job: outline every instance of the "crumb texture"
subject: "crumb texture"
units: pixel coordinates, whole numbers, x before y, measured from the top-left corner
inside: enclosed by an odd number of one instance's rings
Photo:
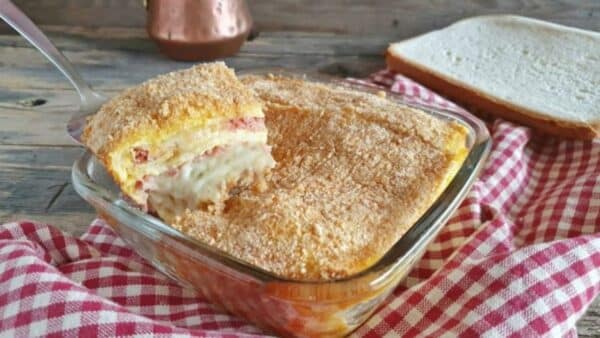
[[[458,134],[464,141],[465,130],[454,125],[431,117],[423,112],[398,105],[378,96],[288,78],[249,76],[241,80],[254,90],[263,101],[272,154],[277,163],[261,191],[243,191],[227,201],[223,212],[217,214],[200,211],[188,212],[173,225],[177,229],[243,260],[283,277],[306,280],[327,280],[348,276],[362,270],[375,262],[403,235],[436,198],[456,153],[465,149],[448,149],[446,140]]]
[[[213,118],[232,118],[248,115],[261,116],[260,103],[253,94],[244,87],[236,77],[234,71],[221,62],[200,64],[191,68],[158,76],[130,89],[124,91],[110,100],[89,120],[83,135],[83,140],[89,148],[102,158],[107,153],[127,143],[134,143],[145,137],[149,139],[160,139],[161,135],[167,137],[171,132],[204,123]]]

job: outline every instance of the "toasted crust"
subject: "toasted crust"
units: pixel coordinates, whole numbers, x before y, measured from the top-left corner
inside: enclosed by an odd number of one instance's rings
[[[287,78],[250,76],[241,80],[256,91],[264,103],[269,139],[277,165],[262,192],[246,191],[228,200],[224,212],[216,215],[201,211],[189,212],[172,226],[249,263],[287,278],[303,280],[327,280],[345,277],[358,272],[375,263],[416,221],[437,197],[454,174],[466,154],[466,131],[463,127],[434,118],[420,111],[396,104],[374,95]]]
[[[219,117],[232,118],[246,116],[260,116],[260,101],[237,80],[234,71],[221,62],[209,64],[200,64],[188,69],[165,74],[149,80],[138,86],[126,90],[109,101],[88,121],[82,137],[87,146],[98,155],[103,155],[123,143],[132,143],[145,135],[155,135],[155,137],[168,133],[174,129],[191,128],[204,124],[212,118]]]
[[[580,123],[572,121],[552,119],[539,113],[513,104],[488,95],[476,89],[457,82],[434,71],[404,59],[401,55],[393,54],[386,51],[386,61],[388,68],[401,73],[453,100],[475,110],[479,111],[532,127],[539,131],[549,134],[568,138],[590,140],[600,136],[600,122],[594,123]]]
[[[94,115],[89,119],[81,139],[97,156],[126,193],[132,197],[136,177],[129,177],[132,164],[131,156],[126,156],[135,145],[142,144],[151,152],[163,145],[164,141],[183,131],[201,129],[220,121],[241,117],[263,117],[261,103],[236,77],[234,71],[221,62],[201,64],[191,68],[162,75],[147,81],[138,86],[126,90],[109,101]]]

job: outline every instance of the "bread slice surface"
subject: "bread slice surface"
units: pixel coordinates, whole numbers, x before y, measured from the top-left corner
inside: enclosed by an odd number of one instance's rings
[[[582,30],[518,16],[485,16],[463,20],[443,29],[390,45],[387,51],[387,63],[389,68],[403,73],[467,106],[504,118],[535,127],[540,130],[557,135],[577,138],[590,139],[600,136],[600,33]]]

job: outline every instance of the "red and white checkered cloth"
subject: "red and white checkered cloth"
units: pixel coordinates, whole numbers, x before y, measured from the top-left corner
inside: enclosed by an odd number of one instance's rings
[[[477,336],[504,337],[576,336],[575,323],[590,303],[600,292],[600,143],[563,141],[546,137],[536,137],[526,128],[497,120],[492,126],[493,149],[485,170],[462,205],[407,279],[380,310],[353,334],[357,336],[375,337],[388,334],[429,337]],[[250,323],[218,311],[194,292],[182,288],[158,272],[126,246],[102,220],[96,220],[82,238],[73,238],[50,226],[29,222],[9,223],[0,226],[0,336],[146,336],[150,335],[243,337],[263,334]],[[367,83],[390,88],[418,102],[460,111],[458,107],[404,77],[381,71],[370,77]]]

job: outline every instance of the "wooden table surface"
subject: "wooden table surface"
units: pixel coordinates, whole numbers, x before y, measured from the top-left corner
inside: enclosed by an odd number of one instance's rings
[[[72,234],[81,234],[94,216],[94,212],[74,191],[70,182],[70,171],[72,163],[83,151],[66,136],[64,126],[70,115],[77,108],[78,97],[67,81],[35,50],[24,40],[15,34],[0,35],[0,222],[26,218],[50,223]],[[158,74],[189,66],[191,64],[171,61],[161,56],[140,28],[102,28],[96,29],[61,26],[42,27],[95,88],[109,95]],[[363,76],[384,66],[382,54],[388,42],[395,39],[389,36],[367,37],[340,35],[330,33],[271,32],[260,34],[258,38],[246,44],[238,55],[225,61],[238,70],[260,67],[281,66],[315,70],[340,76]],[[579,336],[584,337],[600,337],[600,301],[597,300],[578,323]]]

